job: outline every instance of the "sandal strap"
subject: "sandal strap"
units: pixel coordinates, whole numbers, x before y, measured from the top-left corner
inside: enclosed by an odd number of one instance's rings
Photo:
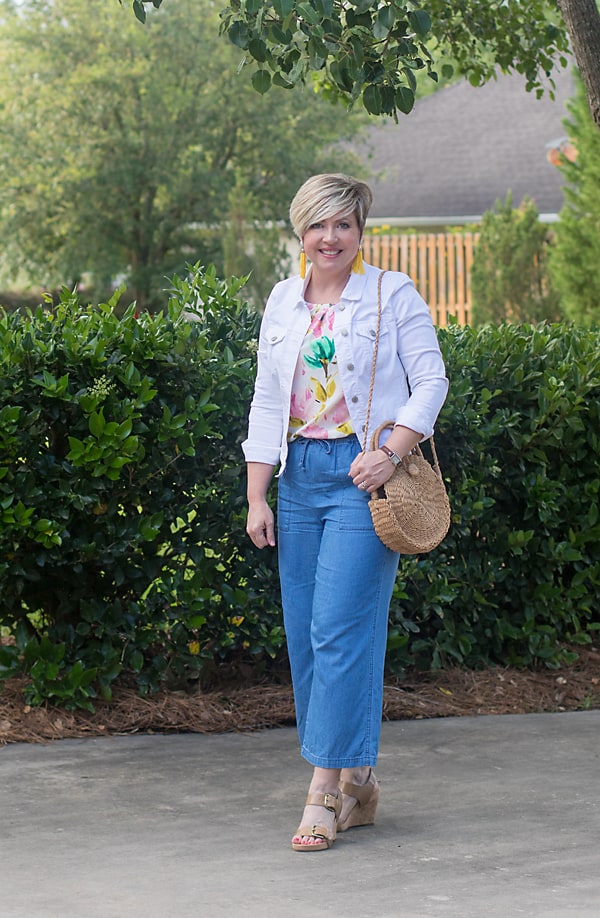
[[[295,835],[300,837],[302,836],[318,838],[330,842],[336,837],[329,834],[326,826],[316,825],[304,825],[299,827]]]
[[[341,781],[339,786],[342,794],[349,796],[357,800],[359,806],[363,806],[369,802],[373,794],[377,781],[373,770],[371,769],[367,782],[363,785],[357,785],[350,782]]]
[[[306,801],[306,805],[312,805],[321,806],[334,813],[337,820],[341,811],[342,803],[341,793],[335,794],[331,793],[313,792],[308,794]]]

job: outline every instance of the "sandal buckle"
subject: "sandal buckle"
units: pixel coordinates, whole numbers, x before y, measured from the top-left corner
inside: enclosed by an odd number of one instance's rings
[[[335,812],[335,806],[338,800],[338,795],[330,793],[324,793],[324,799],[323,806],[327,809]],[[332,803],[328,802],[330,797],[334,802]]]

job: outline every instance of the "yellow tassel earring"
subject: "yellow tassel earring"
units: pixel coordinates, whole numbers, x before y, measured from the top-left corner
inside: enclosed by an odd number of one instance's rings
[[[351,269],[353,273],[361,274],[365,274],[361,248],[360,247],[357,253],[352,262]]]
[[[299,273],[301,278],[304,279],[306,275],[307,261],[305,252],[303,247],[300,253],[300,258]]]

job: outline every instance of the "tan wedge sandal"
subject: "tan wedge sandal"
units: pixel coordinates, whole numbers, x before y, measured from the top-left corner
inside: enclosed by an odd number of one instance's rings
[[[329,793],[312,792],[307,795],[306,805],[320,806],[334,813],[334,823],[331,831],[324,825],[301,825],[293,837],[305,836],[320,839],[317,843],[306,844],[292,842],[292,848],[296,851],[315,851],[326,850],[331,847],[336,837],[338,819],[341,811],[342,801],[341,791],[336,795]]]
[[[340,781],[339,788],[343,796],[353,798],[356,803],[342,821],[338,818],[337,829],[340,833],[354,827],[368,825],[373,825],[375,821],[375,816],[378,803],[380,786],[373,770],[371,769],[368,780],[365,785],[358,785],[348,782]]]

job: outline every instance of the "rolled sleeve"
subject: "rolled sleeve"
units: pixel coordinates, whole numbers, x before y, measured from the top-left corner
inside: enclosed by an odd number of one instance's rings
[[[411,284],[401,288],[395,310],[398,330],[398,354],[405,371],[410,394],[408,400],[396,413],[395,423],[409,428],[422,434],[423,440],[433,435],[436,419],[448,393],[448,381],[435,329],[426,303]]]
[[[283,434],[283,423],[278,379],[274,370],[269,361],[266,340],[266,323],[263,318],[260,334],[257,361],[257,372],[253,397],[250,407],[248,423],[248,435],[241,445],[244,457],[247,462],[260,462],[275,466],[280,463]]]
[[[409,428],[422,435],[422,439],[427,439],[433,435],[435,422],[446,397],[448,389],[448,381],[445,377],[442,379],[430,380],[428,384],[421,387],[417,392],[413,392],[409,401],[396,415],[395,424]]]

